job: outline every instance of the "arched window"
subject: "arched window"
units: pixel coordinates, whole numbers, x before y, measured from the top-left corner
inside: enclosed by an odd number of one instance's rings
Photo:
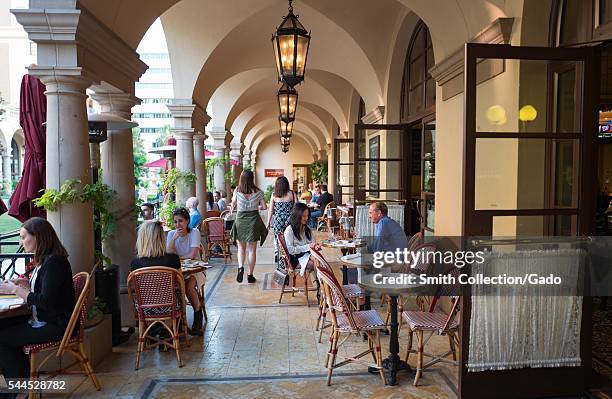
[[[400,117],[402,121],[406,120],[410,116],[417,114],[425,109],[435,105],[435,82],[428,71],[434,64],[433,48],[429,31],[426,25],[420,20],[414,30],[406,58],[402,82],[400,109]]]

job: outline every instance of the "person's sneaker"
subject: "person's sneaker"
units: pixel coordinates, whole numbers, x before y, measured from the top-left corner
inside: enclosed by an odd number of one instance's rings
[[[255,283],[256,281],[255,277],[252,275],[248,275],[247,278],[248,283]]]
[[[242,283],[243,279],[244,269],[244,267],[240,267],[239,269],[238,267],[238,273],[236,279],[236,280],[238,283]]]

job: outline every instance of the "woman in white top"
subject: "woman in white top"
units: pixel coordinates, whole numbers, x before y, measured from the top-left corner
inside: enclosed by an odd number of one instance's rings
[[[307,253],[309,253],[311,248],[318,250],[322,248],[316,243],[308,226],[308,222],[310,215],[310,210],[307,205],[298,202],[294,206],[289,220],[289,224],[284,231],[284,237],[290,259],[291,267],[296,268],[299,263],[298,259]],[[311,259],[307,265],[307,270],[314,271],[314,265]]]
[[[253,283],[257,282],[253,274],[256,261],[256,245],[259,240],[262,246],[267,236],[267,230],[259,214],[259,210],[266,210],[266,206],[264,194],[254,183],[254,175],[252,171],[247,169],[241,173],[238,186],[234,192],[230,206],[230,213],[235,209],[238,211],[235,221],[232,226],[231,233],[232,239],[237,242],[238,250],[238,272],[236,280],[241,283],[243,279],[245,260],[249,269],[247,279],[248,283]]]
[[[178,255],[180,259],[198,259],[200,248],[200,231],[196,228],[189,228],[190,217],[189,212],[186,208],[178,208],[173,213],[173,221],[176,228],[168,233],[166,245],[167,247],[167,253]],[[196,287],[202,288],[205,283],[205,277],[203,273],[197,273],[185,281],[186,294],[194,310],[194,322],[190,332],[191,335],[200,335],[202,327],[203,315]]]

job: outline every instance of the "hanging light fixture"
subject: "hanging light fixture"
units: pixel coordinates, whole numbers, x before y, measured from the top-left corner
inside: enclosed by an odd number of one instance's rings
[[[289,150],[289,145],[282,145],[281,143],[281,150],[283,153],[287,153]]]
[[[272,37],[272,41],[274,49],[277,68],[279,77],[279,81],[283,81],[292,87],[300,83],[304,80],[305,67],[307,58],[310,39],[310,34],[299,21],[297,16],[293,13],[292,0],[289,0],[288,15],[284,17],[282,22]]]
[[[283,83],[277,94],[278,105],[279,107],[280,119],[285,122],[289,123],[295,121],[295,115],[297,107],[298,97],[298,92],[292,87],[286,84],[288,83]]]
[[[291,122],[287,123],[280,119],[279,118],[280,128],[280,136],[285,138],[290,137],[292,136],[293,122]]]
[[[283,137],[281,136],[280,138],[281,146],[289,146],[290,144],[290,137]]]

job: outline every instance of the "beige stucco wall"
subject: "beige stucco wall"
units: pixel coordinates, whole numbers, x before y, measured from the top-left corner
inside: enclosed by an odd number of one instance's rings
[[[286,176],[291,184],[293,180],[292,171],[293,164],[311,164],[314,160],[312,151],[305,141],[294,135],[291,140],[290,150],[286,153],[281,152],[278,136],[274,135],[263,140],[257,149],[256,177],[259,188],[265,191],[268,185],[274,185],[275,178],[265,177],[265,169],[284,169]]]

